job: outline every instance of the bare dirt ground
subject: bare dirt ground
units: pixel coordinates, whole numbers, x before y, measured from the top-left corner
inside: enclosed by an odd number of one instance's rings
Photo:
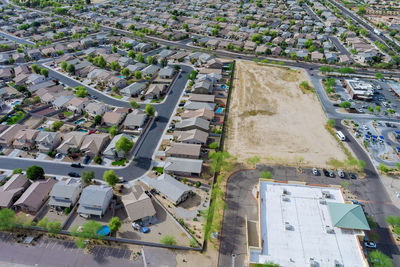
[[[339,160],[345,160],[346,156],[335,140],[325,128],[327,119],[315,94],[310,92],[305,94],[298,86],[303,81],[311,83],[304,72],[299,70],[291,70],[281,67],[274,67],[243,61],[237,61],[235,73],[234,88],[232,94],[228,122],[228,128],[226,146],[228,152],[237,157],[238,161],[243,161],[257,155],[262,163],[270,163],[279,164],[325,166],[327,161],[332,158]]]

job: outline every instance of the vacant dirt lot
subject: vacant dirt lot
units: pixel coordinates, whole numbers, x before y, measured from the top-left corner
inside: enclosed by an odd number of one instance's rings
[[[236,71],[228,122],[228,133],[226,147],[231,154],[237,157],[240,162],[254,156],[260,157],[260,162],[264,163],[313,165],[318,166],[324,166],[329,159],[334,158],[338,160],[343,160],[347,157],[341,150],[335,140],[324,127],[327,119],[315,94],[311,93],[303,93],[299,86],[300,82],[307,81],[311,84],[304,72],[284,68],[258,65],[252,62],[238,61],[236,65]]]

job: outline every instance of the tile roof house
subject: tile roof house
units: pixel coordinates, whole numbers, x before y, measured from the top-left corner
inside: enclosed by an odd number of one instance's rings
[[[14,204],[14,206],[17,210],[21,210],[27,213],[36,213],[46,201],[52,188],[57,181],[54,179],[50,178],[46,180],[38,180],[32,183],[28,188]]]
[[[111,187],[103,185],[99,186],[95,185],[90,185],[83,189],[81,196],[78,202],[79,206],[77,212],[81,214],[93,215],[102,217],[105,214],[108,207],[113,196],[113,192]]]
[[[93,134],[85,136],[85,137],[80,148],[81,152],[92,157],[99,155],[105,146],[106,146],[110,139],[108,134],[103,133],[99,134]]]
[[[103,156],[110,159],[115,159],[124,157],[127,154],[123,151],[117,151],[117,149],[115,147],[117,142],[123,137],[127,138],[133,142],[132,137],[126,134],[119,134],[114,137],[109,144],[105,149],[103,153]]]
[[[21,196],[24,191],[28,188],[31,183],[30,181],[25,175],[21,174],[14,174],[4,185],[0,187],[0,208],[10,208],[15,200]]]
[[[153,99],[158,98],[160,97],[162,93],[164,93],[167,86],[166,84],[151,84],[145,94],[146,99]]]
[[[189,99],[190,101],[205,102],[214,103],[215,101],[215,95],[201,94],[190,94]]]
[[[103,116],[102,117],[102,123],[107,126],[114,126],[114,125],[118,127],[122,122],[124,119],[126,114],[116,112],[112,111],[113,112],[105,112]]]
[[[200,156],[201,149],[201,145],[196,144],[176,143],[172,143],[170,147],[165,151],[165,155],[168,157],[174,157],[187,158],[198,159]]]
[[[84,109],[89,102],[89,99],[87,98],[73,97],[67,104],[67,110],[75,114],[82,114],[84,110]]]
[[[86,132],[82,132],[75,131],[67,133],[63,136],[63,140],[61,144],[57,147],[57,151],[61,153],[67,154],[69,149],[72,148],[80,148],[81,145],[85,137],[88,133]]]
[[[24,149],[28,150],[32,149],[35,144],[35,139],[38,134],[41,131],[34,129],[22,129],[16,133],[14,142],[13,143],[13,147],[19,149]]]
[[[143,190],[142,186],[136,184],[131,187],[131,191],[127,194],[122,196],[121,200],[124,206],[128,216],[131,221],[141,220],[144,221],[149,221],[156,215],[156,211],[154,207],[151,199]]]
[[[73,97],[71,96],[66,95],[62,95],[58,97],[52,102],[52,103],[56,110],[64,108],[67,104]]]
[[[198,144],[205,145],[207,141],[208,137],[209,134],[207,132],[197,129],[191,129],[193,130],[181,131],[175,131],[174,134],[175,138],[176,136],[176,141],[185,143],[194,144]]]
[[[77,178],[64,178],[57,182],[53,187],[50,193],[50,199],[48,204],[49,206],[65,208],[74,206],[78,199],[81,192],[83,188],[82,180]]]
[[[181,114],[181,118],[183,119],[194,118],[198,117],[206,120],[211,121],[212,120],[214,116],[214,112],[213,110],[203,109],[199,109],[195,110],[186,110]]]
[[[106,111],[107,109],[105,104],[103,103],[92,102],[88,104],[87,105],[84,109],[89,115],[89,116],[93,118],[98,115],[102,116]]]
[[[129,96],[127,97],[135,96],[140,95],[138,94],[146,88],[146,83],[139,82],[135,82],[124,88],[120,90],[120,93],[124,96]]]
[[[61,134],[57,132],[53,132],[41,131],[36,135],[35,141],[39,151],[44,152],[53,151],[58,146],[61,141]]]
[[[10,147],[12,144],[14,140],[17,133],[21,130],[25,129],[26,127],[22,125],[18,124],[14,124],[6,129],[6,130],[1,131],[0,136],[0,146],[4,148],[5,147]]]
[[[171,79],[173,76],[175,72],[175,70],[173,68],[169,67],[165,67],[161,69],[160,70],[158,74],[158,76],[162,79]]]
[[[167,157],[164,166],[164,171],[169,174],[172,174],[180,176],[200,176],[202,169],[203,160],[191,159],[187,159],[172,157]]]
[[[165,173],[155,178],[150,178],[146,176],[140,179],[143,183],[159,192],[175,205],[177,205],[186,200],[192,191],[190,187],[178,181],[169,175]]]
[[[196,129],[206,131],[210,130],[209,129],[210,122],[201,118],[191,118],[183,120],[182,121],[175,124],[175,128],[178,130],[180,130],[184,131]]]
[[[143,127],[147,117],[146,113],[142,110],[138,109],[136,109],[127,115],[123,124],[125,128],[134,130],[139,128]]]
[[[215,105],[214,103],[200,102],[191,101],[187,101],[184,106],[184,109],[187,110],[192,110],[205,109],[209,110],[214,111],[215,107]]]

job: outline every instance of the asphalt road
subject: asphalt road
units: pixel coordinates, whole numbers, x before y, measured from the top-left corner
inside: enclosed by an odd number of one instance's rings
[[[194,69],[186,65],[181,65],[181,71],[170,90],[166,99],[163,103],[154,106],[159,118],[151,125],[149,130],[144,138],[135,158],[128,167],[115,169],[116,174],[123,177],[126,180],[132,180],[140,177],[150,169],[153,154],[166,128],[170,118],[186,85],[188,78],[188,74]],[[65,163],[48,162],[25,159],[21,159],[1,157],[0,164],[0,168],[5,169],[12,169],[21,168],[25,169],[32,165],[42,166],[47,174],[64,175],[72,171],[80,173],[81,169],[72,168],[69,164]],[[91,94],[99,94],[99,101],[103,100],[107,104],[123,106],[129,106],[129,103],[120,101],[103,95],[89,89]],[[108,168],[87,166],[83,170],[94,170],[97,179],[101,179],[104,171]],[[62,82],[72,86],[75,82],[62,76],[56,76]],[[48,74],[53,78],[54,71]]]
[[[22,44],[35,45],[35,43],[28,40],[26,40],[22,38],[17,37],[13,35],[0,31],[0,36],[6,37],[6,38],[19,44]]]

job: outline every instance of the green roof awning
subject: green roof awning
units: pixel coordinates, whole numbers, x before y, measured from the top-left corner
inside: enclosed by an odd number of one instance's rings
[[[340,203],[329,202],[327,203],[329,210],[333,226],[341,228],[351,229],[366,230],[370,230],[370,228],[361,205],[348,204]]]

